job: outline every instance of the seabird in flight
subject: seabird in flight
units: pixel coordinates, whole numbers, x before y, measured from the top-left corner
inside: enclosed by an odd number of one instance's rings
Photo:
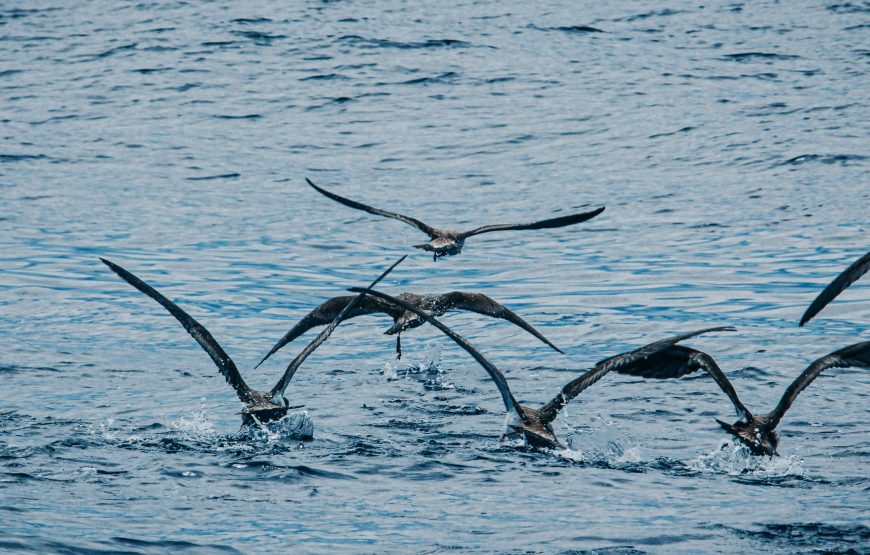
[[[398,298],[437,317],[452,309],[465,310],[508,321],[522,328],[558,352],[563,353],[531,325],[506,307],[483,294],[454,291],[440,295],[420,295],[412,293],[401,293]],[[401,332],[421,326],[425,321],[412,312],[403,309],[376,297],[365,296],[351,311],[346,314],[345,319],[376,313],[384,313],[393,318],[394,324],[384,333],[397,336],[396,348],[397,358],[401,358]],[[324,302],[309,313],[284,335],[260,362],[257,367],[281,348],[311,328],[329,323],[334,320],[335,316],[357,297],[354,296],[339,296]]]
[[[775,429],[800,392],[812,383],[815,378],[825,370],[831,368],[857,367],[870,368],[870,340],[848,346],[814,361],[803,372],[786,390],[775,409],[767,414],[755,416],[743,405],[732,385],[715,361],[706,353],[678,345],[672,346],[650,356],[643,363],[617,370],[621,373],[647,378],[664,379],[677,378],[703,369],[710,375],[732,402],[740,419],[732,425],[717,419],[720,426],[747,446],[754,455],[778,455],[777,448],[779,439]]]
[[[308,184],[323,195],[349,207],[368,212],[376,215],[399,220],[415,227],[430,236],[430,242],[413,246],[433,253],[433,261],[440,257],[460,254],[466,239],[472,236],[496,231],[519,230],[531,230],[562,227],[580,223],[595,217],[604,211],[604,207],[588,212],[559,217],[526,224],[499,224],[480,227],[466,232],[438,229],[432,227],[414,218],[372,207],[337,195],[314,184],[311,180],[306,178]]]
[[[684,334],[656,342],[632,351],[620,354],[601,361],[591,370],[564,386],[558,394],[540,409],[536,409],[519,404],[513,395],[503,373],[468,341],[428,314],[401,300],[378,291],[372,290],[365,293],[392,302],[416,314],[439,329],[470,354],[487,372],[497,386],[508,414],[505,433],[502,438],[521,435],[529,445],[547,448],[565,448],[556,437],[552,424],[561,409],[571,400],[612,370],[635,364],[657,352],[693,336],[714,331],[734,331],[729,327],[715,327]],[[364,289],[351,287],[350,291],[362,294]]]
[[[213,337],[208,330],[178,306],[149,285],[125,269],[106,259],[100,258],[103,263],[131,285],[160,304],[175,317],[210,357],[245,406],[241,412],[243,427],[257,422],[264,423],[278,420],[285,416],[290,409],[297,408],[303,405],[291,407],[287,398],[283,396],[286,388],[296,371],[308,356],[327,339],[342,320],[356,305],[363,295],[360,295],[337,314],[330,324],[292,361],[274,387],[268,391],[254,390],[247,385],[234,362]],[[406,258],[403,256],[379,276],[369,287],[373,287]]]

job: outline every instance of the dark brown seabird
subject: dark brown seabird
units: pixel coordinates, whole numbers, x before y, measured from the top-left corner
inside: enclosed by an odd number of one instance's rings
[[[800,321],[799,326],[802,326],[817,314],[829,303],[853,283],[870,270],[870,251],[852,264],[832,281],[816,298],[807,309]]]
[[[556,438],[552,423],[558,415],[559,411],[584,390],[595,383],[611,371],[641,363],[649,356],[678,342],[700,334],[716,331],[735,331],[730,327],[714,327],[684,334],[650,344],[635,350],[617,355],[598,362],[594,368],[564,386],[558,394],[540,409],[536,409],[519,404],[511,392],[504,374],[468,341],[428,314],[401,300],[378,291],[372,290],[365,293],[394,303],[416,314],[439,329],[465,350],[484,368],[495,383],[502,397],[508,416],[505,432],[501,439],[520,434],[530,446],[549,448],[566,448]],[[364,289],[351,287],[350,291],[363,294]]]
[[[715,361],[706,353],[678,345],[669,347],[650,356],[642,363],[629,368],[619,369],[619,373],[654,379],[667,379],[676,378],[701,370],[706,371],[729,398],[733,404],[740,419],[732,425],[716,420],[722,427],[750,449],[752,454],[769,456],[778,455],[777,450],[779,439],[775,430],[784,415],[799,394],[812,383],[814,379],[826,369],[852,367],[870,368],[870,341],[853,344],[812,362],[786,390],[775,409],[770,413],[758,416],[753,416],[740,400],[731,384]]]
[[[350,302],[314,340],[292,361],[274,387],[268,392],[254,390],[247,385],[234,362],[213,337],[208,330],[178,306],[149,285],[125,269],[104,258],[99,259],[128,283],[160,304],[175,317],[210,357],[245,406],[241,413],[243,427],[251,424],[275,421],[284,417],[290,409],[302,407],[300,405],[291,407],[287,398],[283,396],[286,388],[296,371],[308,356],[327,339],[347,314],[352,310],[363,295]],[[374,286],[407,257],[403,256],[370,284],[369,289]]]
[[[429,235],[431,239],[428,243],[413,246],[433,253],[433,261],[440,257],[460,254],[466,239],[472,236],[496,231],[519,230],[531,230],[562,227],[580,223],[595,217],[605,210],[604,207],[588,212],[554,218],[526,224],[500,224],[485,226],[464,232],[449,230],[436,229],[414,218],[372,207],[340,196],[315,185],[311,180],[306,178],[307,183],[318,192],[346,206],[381,216],[398,220],[411,225]]]
[[[406,292],[396,296],[401,300],[428,312],[433,316],[440,316],[452,309],[466,310],[495,318],[507,320],[528,332],[558,352],[563,352],[527,322],[506,307],[483,294],[454,291],[440,295],[420,295]],[[401,358],[401,332],[421,326],[425,321],[415,314],[375,297],[366,296],[351,310],[345,315],[345,319],[377,313],[384,313],[393,318],[394,324],[384,333],[397,336],[396,346],[397,358]],[[331,299],[323,303],[310,312],[282,337],[255,368],[284,346],[313,327],[326,324],[334,320],[335,316],[357,297],[353,296],[339,296]]]

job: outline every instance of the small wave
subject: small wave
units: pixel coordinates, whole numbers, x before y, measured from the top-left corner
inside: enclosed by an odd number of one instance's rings
[[[740,62],[760,59],[767,60],[791,60],[800,59],[801,56],[784,54],[763,52],[743,52],[741,53],[725,54],[722,59]]]
[[[113,542],[130,548],[147,549],[153,548],[158,552],[177,552],[188,551],[199,552],[205,549],[209,551],[213,550],[225,553],[241,553],[241,552],[229,546],[218,544],[199,544],[187,541],[169,540],[163,540],[151,541],[134,538],[120,537],[112,537]]]
[[[89,55],[83,56],[83,59],[90,61],[97,60],[109,57],[119,53],[134,50],[139,43],[131,43],[125,45],[119,46],[93,55]]]
[[[616,19],[613,21],[619,21],[630,22],[639,21],[655,17],[666,17],[676,15],[681,13],[685,13],[684,10],[664,9],[663,10],[653,11],[643,13],[625,17]]]
[[[340,41],[357,45],[367,48],[388,48],[411,49],[446,48],[459,48],[470,47],[471,45],[465,41],[454,39],[431,39],[419,42],[403,42],[384,39],[373,39],[367,38],[357,35],[346,35],[339,38]]]
[[[845,550],[845,546],[858,546],[863,551],[870,542],[870,528],[861,524],[851,525],[837,525],[814,522],[810,523],[775,524],[762,524],[760,530],[749,530],[726,527],[738,535],[771,542],[793,552],[796,548],[803,547],[812,548],[814,552],[859,553],[854,550]]]
[[[426,85],[431,84],[440,84],[444,83],[447,84],[455,82],[456,78],[458,77],[458,73],[454,72],[447,72],[436,76],[422,77],[400,82],[397,84],[408,85],[413,85],[422,84]]]
[[[667,132],[660,133],[651,135],[647,138],[653,139],[685,133],[686,133],[695,129],[695,127],[691,126],[687,126],[682,128],[675,131]]]
[[[832,4],[826,7],[827,10],[836,13],[870,13],[870,7],[865,3],[861,4],[849,2],[840,3]]]
[[[42,160],[49,158],[43,154],[34,155],[26,154],[0,154],[0,163],[5,163],[25,161],[34,160]]]
[[[250,24],[267,23],[272,22],[272,19],[264,17],[260,17],[256,18],[238,18],[230,20],[233,23],[246,24]]]
[[[263,32],[253,31],[249,31],[232,31],[235,35],[250,39],[262,45],[271,43],[272,41],[289,38],[287,35],[275,35]]]
[[[327,74],[318,74],[306,77],[299,79],[299,81],[318,81],[322,80],[326,81],[339,80],[345,80],[349,78],[341,74],[333,73]]]
[[[570,26],[562,26],[551,28],[554,30],[571,33],[603,33],[604,31],[598,28],[593,27],[584,25],[574,25]]]
[[[186,177],[185,179],[189,181],[205,181],[225,179],[234,179],[240,177],[240,174],[235,172],[231,173],[221,174],[207,176],[195,177]]]
[[[228,114],[216,114],[211,117],[216,119],[223,120],[258,120],[263,117],[259,114],[232,115]]]
[[[224,47],[236,45],[238,44],[238,41],[228,40],[230,41],[210,41],[202,42],[200,46],[209,47]]]
[[[852,155],[841,154],[831,155],[809,154],[804,154],[786,160],[778,165],[799,165],[811,162],[817,162],[830,165],[836,164],[845,166],[849,165],[853,162],[862,162],[868,159],[868,156],[851,154]]]
[[[549,27],[540,27],[533,25],[529,25],[529,28],[542,31],[555,31],[572,34],[605,33],[602,29],[586,25],[573,25]]]

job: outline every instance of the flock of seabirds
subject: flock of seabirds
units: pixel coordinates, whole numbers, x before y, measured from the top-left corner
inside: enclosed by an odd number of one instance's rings
[[[349,288],[356,295],[335,297],[315,308],[284,335],[257,365],[261,364],[287,344],[315,326],[327,326],[293,359],[271,391],[254,390],[245,382],[236,365],[204,326],[158,291],[119,265],[101,258],[106,265],[128,283],[160,304],[174,316],[207,353],[245,406],[241,413],[243,429],[279,420],[301,405],[291,406],[284,394],[289,383],[306,358],[325,341],[343,320],[359,316],[380,313],[390,316],[394,323],[385,333],[397,335],[397,356],[401,358],[401,333],[429,322],[465,350],[483,367],[498,388],[507,412],[505,430],[501,438],[520,437],[530,446],[557,449],[565,448],[556,437],[552,423],[566,404],[610,372],[652,379],[673,379],[702,370],[708,373],[733,403],[739,418],[733,425],[717,419],[720,426],[749,448],[752,455],[777,456],[778,436],[775,430],[794,400],[819,374],[830,368],[858,367],[870,368],[870,341],[856,343],[833,352],[811,363],[789,386],[773,411],[755,416],[740,400],[733,386],[710,355],[678,344],[692,337],[711,332],[736,330],[731,327],[713,327],[677,335],[600,361],[590,370],[564,386],[555,397],[539,408],[521,405],[514,396],[503,373],[467,340],[436,319],[450,310],[464,310],[507,321],[521,328],[558,352],[562,352],[542,334],[511,310],[483,294],[456,291],[440,295],[423,295],[408,293],[392,296],[373,288],[405,259],[406,254],[364,288]],[[480,234],[499,231],[557,228],[581,223],[602,214],[604,207],[591,211],[524,224],[489,225],[463,232],[434,228],[414,218],[365,205],[330,192],[306,180],[310,186],[323,195],[348,207],[404,222],[427,234],[431,241],[414,247],[433,253],[433,259],[460,254],[467,238]],[[836,277],[808,307],[798,325],[803,326],[844,290],[870,270],[869,252]]]

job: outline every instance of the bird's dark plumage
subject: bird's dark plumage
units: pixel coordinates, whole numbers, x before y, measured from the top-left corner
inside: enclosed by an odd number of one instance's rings
[[[525,330],[558,352],[563,352],[522,318],[506,307],[483,294],[454,291],[441,295],[421,295],[410,293],[402,293],[397,297],[437,317],[453,309],[464,310],[508,321]],[[311,328],[331,322],[337,313],[357,297],[351,296],[341,296],[326,301],[314,309],[287,332],[272,348],[257,366],[263,362],[284,346]],[[418,327],[425,321],[412,313],[377,297],[367,296],[357,303],[356,308],[348,313],[345,319],[376,313],[384,313],[393,318],[395,324],[384,333],[392,335]]]
[[[828,304],[853,283],[870,270],[870,251],[852,264],[832,281],[814,300],[804,313],[798,326],[802,326],[815,316]]]
[[[799,393],[805,389],[823,371],[830,368],[855,367],[870,368],[870,341],[851,345],[816,360],[796,379],[789,385],[775,409],[771,413],[755,416],[744,406],[730,382],[713,359],[706,353],[678,345],[671,346],[650,356],[646,359],[619,369],[620,373],[648,378],[665,379],[676,378],[700,370],[707,371],[732,402],[740,419],[732,425],[716,420],[723,428],[749,447],[754,455],[775,455],[778,444],[778,437],[775,430],[785,413],[790,407]]]
[[[463,247],[465,239],[472,236],[495,231],[522,230],[532,230],[562,227],[579,223],[593,218],[604,211],[604,207],[588,212],[575,214],[524,224],[500,224],[484,226],[465,232],[461,232],[434,228],[414,218],[372,207],[359,202],[348,199],[326,190],[314,184],[311,180],[306,178],[307,183],[318,192],[329,198],[346,206],[373,214],[398,220],[406,223],[429,235],[431,242],[413,246],[433,253],[434,260],[440,257],[460,254]]]
[[[234,362],[211,335],[208,330],[182,309],[148,284],[120,266],[104,258],[99,259],[128,283],[160,304],[172,314],[209,355],[229,384],[233,387],[241,401],[246,405],[242,412],[244,426],[255,421],[266,422],[281,419],[291,408],[287,399],[283,395],[288,383],[299,367],[310,354],[329,337],[348,312],[352,310],[363,295],[359,295],[334,317],[332,322],[293,360],[275,386],[268,392],[254,390],[246,384]],[[369,289],[374,286],[406,258],[403,256],[369,285]]]
[[[561,409],[572,399],[609,372],[641,360],[680,341],[697,335],[714,331],[734,331],[729,327],[715,327],[680,335],[653,343],[644,347],[606,359],[600,362],[591,370],[566,385],[556,397],[540,409],[520,405],[512,393],[504,375],[486,356],[481,353],[467,340],[430,315],[399,299],[371,289],[365,294],[384,299],[416,314],[432,325],[438,328],[472,356],[487,372],[496,384],[508,413],[516,413],[516,419],[508,425],[510,429],[506,435],[521,434],[530,445],[549,448],[562,447],[555,435],[552,424]],[[363,290],[359,288],[352,288],[349,290],[362,294]]]

